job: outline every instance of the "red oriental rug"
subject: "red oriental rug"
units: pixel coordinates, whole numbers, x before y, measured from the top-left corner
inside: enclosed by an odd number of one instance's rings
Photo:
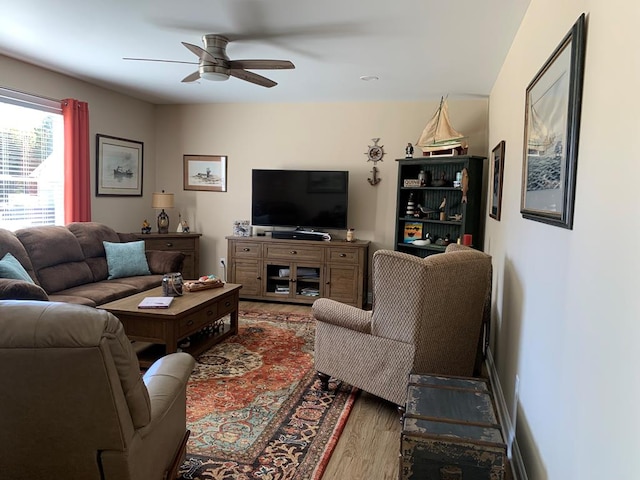
[[[347,384],[331,384],[328,392],[321,390],[313,365],[313,350],[315,323],[311,316],[240,311],[239,333],[201,355],[187,387],[187,427],[191,430],[187,459],[180,469],[180,478],[186,480],[255,480],[317,480],[321,478],[354,403],[358,391]]]

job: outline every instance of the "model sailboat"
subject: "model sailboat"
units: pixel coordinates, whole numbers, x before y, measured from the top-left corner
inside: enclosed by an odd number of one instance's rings
[[[455,130],[451,125],[448,114],[448,107],[446,98],[442,97],[439,107],[424,129],[416,145],[422,148],[425,155],[437,155],[442,156],[460,154],[466,153],[467,145],[464,141],[466,137],[461,133]]]

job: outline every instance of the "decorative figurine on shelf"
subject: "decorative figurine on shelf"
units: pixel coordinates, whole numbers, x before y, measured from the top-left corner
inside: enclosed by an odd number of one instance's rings
[[[407,145],[405,149],[405,158],[413,158],[414,148],[412,144],[411,143],[407,143]]]
[[[417,207],[418,210],[416,211],[415,216],[416,216],[420,217],[424,215],[425,217],[436,212],[436,210],[431,209],[421,206],[423,205],[418,204]]]
[[[439,207],[440,215],[440,219],[441,221],[445,221],[446,219],[446,197],[443,197],[443,199]]]
[[[408,199],[406,211],[405,215],[408,216],[414,216],[415,212],[415,204],[413,198],[413,192],[411,192]]]
[[[183,227],[181,218],[181,214],[179,212],[179,218],[178,225],[176,231],[176,233],[183,233]]]
[[[182,233],[188,233],[190,232],[190,228],[186,220],[183,220],[182,223]]]
[[[446,178],[446,172],[442,171],[439,179],[436,179],[432,181],[431,186],[436,187],[441,187],[450,186],[449,182]]]
[[[465,167],[462,171],[461,176],[461,180],[462,198],[461,202],[463,203],[467,203],[467,194],[469,187],[469,177],[468,172],[466,168]]]
[[[423,169],[421,169],[418,175],[418,179],[420,183],[421,188],[422,187],[426,186],[426,182],[427,176],[426,171]]]
[[[144,219],[142,223],[141,233],[144,234],[149,234],[151,231],[151,227],[147,219]]]

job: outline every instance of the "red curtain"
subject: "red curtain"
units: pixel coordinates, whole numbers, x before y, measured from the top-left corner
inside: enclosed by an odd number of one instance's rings
[[[89,127],[88,103],[72,99],[64,99],[61,103],[64,122],[64,175],[65,179],[64,196],[65,223],[78,222],[87,222],[91,220],[90,166]]]

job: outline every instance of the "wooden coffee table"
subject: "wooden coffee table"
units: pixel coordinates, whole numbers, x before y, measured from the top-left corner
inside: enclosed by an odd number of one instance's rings
[[[120,320],[128,337],[134,341],[134,349],[138,352],[141,367],[147,367],[159,356],[177,351],[179,341],[190,336],[190,346],[181,349],[196,356],[222,340],[238,332],[238,309],[239,291],[243,285],[226,283],[223,287],[190,292],[185,291],[183,296],[175,297],[170,307],[166,309],[139,309],[138,305],[145,297],[162,296],[162,286],[102,305],[97,308],[109,311]],[[227,315],[230,317],[230,321],[218,322]],[[216,328],[202,329],[214,324]]]

